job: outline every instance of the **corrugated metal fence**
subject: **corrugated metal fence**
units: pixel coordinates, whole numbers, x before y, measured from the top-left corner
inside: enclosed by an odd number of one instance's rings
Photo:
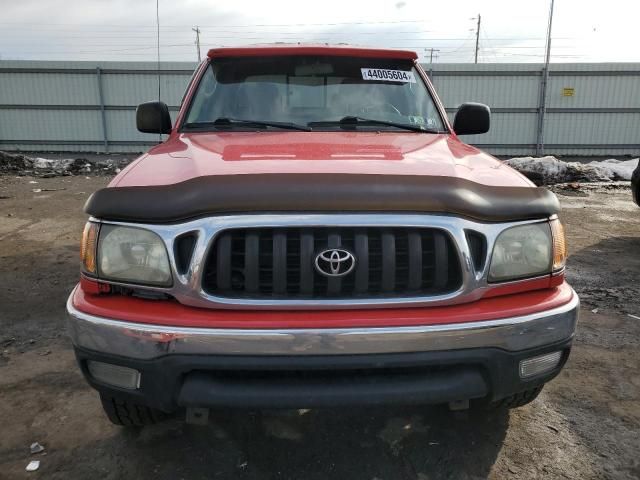
[[[143,151],[157,142],[157,135],[138,133],[135,124],[135,109],[139,103],[156,100],[158,93],[158,70],[154,62],[70,62],[0,61],[0,149],[29,151],[110,152],[134,152]],[[196,65],[192,63],[173,62],[160,64],[160,84],[162,100],[168,104],[172,115],[176,115],[184,91]]]
[[[640,150],[640,63],[599,63],[595,64],[551,64],[546,99],[546,110],[544,128],[544,153],[558,155],[637,155]],[[536,153],[538,119],[541,110],[540,93],[543,65],[535,64],[440,64],[433,67],[433,79],[441,98],[451,118],[455,113],[457,106],[466,101],[484,102],[492,108],[492,127],[488,134],[466,137],[465,140],[495,154],[516,155]]]
[[[137,132],[135,128],[135,109],[137,104],[157,98],[158,73],[154,62],[79,62],[0,61],[0,149],[29,151],[110,152],[137,152],[157,142],[154,136]],[[550,70],[544,133],[545,153],[560,155],[637,155],[640,151],[640,64],[552,64]],[[540,94],[543,66],[538,64],[425,64],[451,117],[464,101],[484,102],[492,107],[492,130],[486,135],[466,137],[465,140],[496,154],[519,155],[536,153],[539,117],[541,113]],[[193,71],[195,63],[161,63],[160,76],[162,100],[168,104],[173,116],[177,112],[185,88]]]

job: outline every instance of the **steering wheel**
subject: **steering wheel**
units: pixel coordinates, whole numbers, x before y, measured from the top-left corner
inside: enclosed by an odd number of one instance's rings
[[[394,114],[402,116],[402,114],[391,102],[387,102],[366,106],[361,109],[361,112],[365,114],[372,112],[385,112]]]

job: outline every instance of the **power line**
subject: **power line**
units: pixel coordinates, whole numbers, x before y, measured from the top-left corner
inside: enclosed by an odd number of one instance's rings
[[[75,42],[71,44],[57,44],[66,51],[71,47],[81,48],[88,47],[108,47],[98,51],[124,51],[140,49],[156,48],[155,40],[151,46],[147,46],[133,47],[133,45],[140,45],[140,42],[132,42],[107,44],[103,43],[85,43],[79,44]],[[483,50],[544,50],[545,46],[497,45],[493,44],[490,46],[483,46]],[[411,46],[421,49],[426,49],[431,48],[420,44],[426,43],[431,45],[435,48],[451,49],[455,45],[447,45],[443,43],[434,44],[432,41],[424,39],[413,42]],[[34,44],[26,44],[23,42],[17,42],[14,44],[4,44],[4,48],[13,46],[22,48],[21,50],[33,49],[33,51],[42,51],[41,42]],[[576,45],[555,45],[553,50],[572,50],[578,48]],[[172,44],[161,44],[161,47],[186,46],[191,46],[196,43],[192,41],[188,43]],[[453,50],[457,50],[467,43],[466,41]],[[281,43],[298,44],[298,42],[277,42]],[[127,47],[125,48],[111,48],[109,47]],[[402,43],[403,47],[410,44]],[[207,43],[219,43],[217,42],[204,42]],[[378,44],[375,42],[367,45]],[[241,37],[236,40],[243,40]],[[483,37],[483,41],[488,40]]]
[[[297,31],[288,31],[242,32],[231,30],[224,30],[223,27],[204,27],[200,24],[199,28],[204,31],[223,34],[243,35],[247,33],[253,34],[270,35],[280,34],[281,35],[298,35],[302,34],[309,35],[337,36],[352,35],[395,35],[429,33],[436,33],[435,31],[425,30],[376,30],[360,31],[356,30],[344,31],[328,31],[324,30],[316,31],[305,30]],[[88,32],[82,34],[82,30],[88,27],[85,25],[73,25],[78,28],[75,31],[68,28],[61,30],[55,30],[51,33],[77,33],[77,35],[63,35],[70,37],[84,37],[89,36],[93,38],[116,37],[122,36],[125,30],[128,37],[134,37],[155,35],[157,29],[146,31],[141,31],[140,28],[134,25],[122,30],[104,31],[96,31],[92,29]],[[495,40],[545,40],[545,36],[535,37],[528,37],[518,36],[516,37],[496,37]],[[177,34],[188,34],[191,27],[187,28],[170,28],[160,25],[161,31],[171,30],[175,30]],[[11,29],[20,31],[24,31],[24,27],[12,25],[2,27],[1,35]],[[460,40],[464,38],[450,37],[436,37],[442,39]],[[38,26],[37,32],[47,32],[47,28]],[[580,38],[582,37],[564,37],[555,39],[567,39]],[[13,33],[7,33],[7,36],[14,37]],[[30,24],[30,26],[36,26],[39,24]]]
[[[313,26],[359,25],[388,24],[411,24],[426,23],[428,20],[402,20],[398,21],[361,21],[343,22],[321,23],[300,23],[278,24],[260,24],[216,25],[203,25],[203,27],[210,28],[220,27],[229,28],[267,27]],[[124,28],[157,28],[153,25],[101,24],[81,24],[87,28],[111,27]],[[61,26],[79,26],[79,24],[67,23],[44,23],[22,22],[0,22],[0,25],[28,25]],[[188,28],[190,25],[167,24],[163,28]]]
[[[155,44],[155,36],[135,39],[115,38],[111,41],[103,41],[99,42],[83,41],[79,42],[75,39],[67,38],[54,39],[48,38],[23,40],[15,37],[8,41],[3,41],[3,46],[40,46],[44,43],[54,43],[65,46],[107,46],[122,47],[135,45],[141,42],[147,43],[151,39]],[[261,44],[278,42],[295,43],[327,43],[331,44],[342,43],[346,40],[353,44],[368,42],[381,43],[380,38],[354,39],[333,39],[317,37],[313,38],[297,38],[297,39],[281,37],[266,38],[262,37],[244,37],[240,36],[219,38],[200,36],[201,43],[217,43],[226,39],[237,41],[246,41],[261,40]],[[418,44],[438,42],[438,46],[452,47],[449,43],[465,42],[469,39],[442,39],[420,38],[385,38],[384,42],[400,42],[412,44]],[[502,48],[545,49],[544,45],[514,45],[512,41],[504,44],[498,44]],[[171,36],[173,40],[187,41],[192,39],[186,36]],[[577,48],[576,44],[568,45],[558,45],[559,48]]]
[[[210,37],[222,37],[226,34],[233,34],[224,38],[235,38],[239,35],[261,35],[252,38],[262,39],[266,35],[281,35],[304,36],[317,35],[325,37],[332,36],[348,36],[371,35],[377,36],[382,34],[388,36],[408,35],[429,33],[430,31],[421,30],[401,31],[388,30],[360,31],[355,30],[338,32],[334,31],[311,31],[307,30],[295,31],[245,32],[222,30],[215,27],[207,28],[200,26],[201,32],[205,32]],[[124,33],[120,31],[81,32],[82,25],[77,31],[67,29],[60,31],[47,32],[45,28],[38,28],[37,33],[63,34],[59,38],[136,38],[154,36],[157,31],[140,31],[134,25]],[[489,37],[494,40],[545,40],[545,37],[530,37],[519,36],[515,37]],[[438,40],[465,40],[466,37],[435,36],[427,38]],[[3,27],[0,36],[5,36],[9,38],[15,38],[16,34],[8,32],[12,27]],[[190,29],[182,29],[175,31],[172,35],[190,35]],[[579,39],[584,37],[553,37],[557,40],[568,40]],[[20,27],[13,27],[14,30],[25,31]],[[166,27],[160,26],[161,31],[166,31]]]
[[[115,49],[93,50],[87,51],[83,50],[79,51],[75,50],[70,51],[58,50],[43,50],[39,49],[33,51],[35,52],[44,53],[78,54],[112,53],[116,54],[122,52],[127,52],[145,50],[149,50],[158,49],[157,45],[152,45],[154,46],[137,47],[128,48],[124,49]],[[190,47],[193,45],[190,43],[188,44],[163,44],[159,46],[163,48],[182,47]],[[146,55],[148,54],[144,52],[140,52],[136,54]]]
[[[0,35],[3,47],[17,50],[17,54],[33,51],[39,54],[52,54],[65,57],[88,54],[100,54],[104,56],[146,56],[145,51],[156,47],[158,64],[160,63],[160,48],[175,49],[169,53],[173,58],[184,55],[182,48],[193,46],[191,30],[196,33],[196,50],[200,60],[202,43],[220,46],[233,39],[235,45],[255,40],[272,42],[281,41],[298,42],[340,42],[342,38],[368,46],[380,45],[382,35],[385,39],[385,47],[409,49],[419,51],[430,51],[431,62],[436,51],[440,55],[452,56],[456,53],[470,48],[473,60],[477,63],[480,56],[480,34],[487,45],[483,45],[483,56],[488,55],[494,58],[506,56],[539,58],[542,54],[532,54],[546,47],[541,45],[519,44],[501,45],[502,42],[518,43],[543,40],[545,37],[487,37],[481,27],[481,14],[473,19],[478,21],[475,29],[475,49],[466,46],[472,35],[466,38],[437,36],[432,38],[423,35],[427,32],[437,35],[446,32],[435,30],[415,30],[429,21],[423,20],[378,21],[371,22],[363,21],[323,23],[257,24],[188,26],[159,24],[159,2],[156,0],[156,25],[135,25],[41,24],[26,22],[21,25],[42,25],[36,30],[45,38],[37,43],[19,41],[21,35],[9,33],[17,29],[25,30],[16,23],[0,22],[3,31]],[[171,38],[186,43],[160,44],[160,33],[166,34],[171,31]],[[357,25],[381,25],[380,31],[371,30],[358,31]],[[349,32],[334,28],[319,33],[318,27],[353,26]],[[64,50],[42,50],[42,44],[55,45]],[[554,49],[577,49],[577,45],[554,45]],[[557,55],[553,58],[579,58],[580,55]],[[391,25],[415,25],[408,28],[392,29]],[[315,32],[302,30],[294,31],[303,27],[317,27]],[[573,40],[581,37],[558,37],[553,40]],[[156,46],[145,46],[151,43],[151,34],[155,37]],[[100,43],[86,43],[92,40],[106,39]],[[104,47],[86,50],[75,50],[75,48]],[[549,28],[547,43],[550,47],[551,33]],[[94,30],[83,35],[83,30],[88,28]],[[533,53],[518,53],[519,49]],[[413,32],[421,36],[412,37]],[[389,30],[383,27],[389,24]],[[373,35],[377,37],[361,38]],[[491,45],[489,39],[496,42]]]
[[[493,51],[494,49],[495,51],[495,47],[492,47],[490,43],[487,39],[486,32],[486,27],[481,34],[483,41],[485,45],[489,45],[489,49],[487,53],[487,54],[492,56],[493,57],[493,61],[497,63],[498,59]]]
[[[466,44],[472,39],[472,35],[469,35],[458,47],[452,50],[442,50],[441,53],[447,55],[456,53],[464,49],[470,47]]]
[[[46,53],[97,53],[120,52],[143,50],[157,49],[157,41],[154,45],[150,45],[122,48],[108,48],[85,50],[78,50],[65,48],[61,50],[57,49],[50,49],[44,50],[39,46],[35,46],[26,45],[25,49],[21,43],[21,51],[26,51]],[[432,41],[424,40],[433,46],[427,47],[422,46],[417,43],[409,44],[400,44],[385,45],[397,48],[411,48],[419,50],[428,50],[432,48],[444,54],[449,54],[467,48],[474,48],[466,45],[469,39],[468,37],[462,44],[455,48],[442,44],[433,45]],[[505,51],[525,49],[530,50],[536,50],[543,49],[543,46],[518,46],[502,45],[496,46],[492,45],[483,48],[490,51]],[[193,41],[188,43],[170,44],[160,44],[160,48],[189,47],[194,45]],[[97,46],[104,46],[104,43],[96,44],[91,44],[83,43],[82,45],[76,44],[69,46],[79,48]],[[555,49],[573,49],[577,46],[556,46]],[[134,45],[130,43],[113,46],[117,46]],[[513,53],[515,56],[520,54]],[[539,53],[537,56],[543,55]]]

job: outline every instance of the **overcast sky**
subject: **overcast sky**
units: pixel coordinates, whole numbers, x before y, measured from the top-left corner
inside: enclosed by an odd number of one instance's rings
[[[291,0],[160,0],[160,33],[161,59],[169,61],[195,61],[197,57],[192,27],[200,26],[203,56],[209,47],[281,41],[326,42],[405,48],[417,51],[423,60],[428,62],[433,47],[433,62],[473,62],[477,14],[481,15],[479,62],[543,62],[549,0],[321,0],[315,1]],[[156,60],[156,0],[0,0],[0,59],[117,60]],[[553,28],[552,62],[591,62],[640,61],[637,30],[640,2],[619,0],[598,1],[586,0],[556,0]]]

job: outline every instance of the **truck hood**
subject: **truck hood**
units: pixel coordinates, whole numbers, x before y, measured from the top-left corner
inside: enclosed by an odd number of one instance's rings
[[[135,161],[114,178],[109,187],[153,186],[173,184],[205,176],[256,174],[333,174],[412,175],[453,177],[471,181],[482,185],[522,187],[534,186],[529,180],[497,159],[461,142],[453,135],[383,132],[283,132],[229,132],[176,134]]]

